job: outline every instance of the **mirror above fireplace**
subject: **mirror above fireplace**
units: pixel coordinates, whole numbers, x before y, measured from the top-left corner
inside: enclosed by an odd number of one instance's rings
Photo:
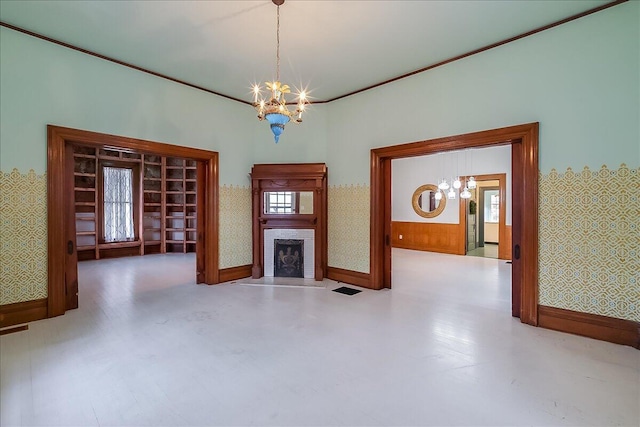
[[[313,197],[314,195],[312,191],[265,191],[263,204],[264,206],[263,214],[309,214],[309,215],[314,213],[313,204],[314,202]]]

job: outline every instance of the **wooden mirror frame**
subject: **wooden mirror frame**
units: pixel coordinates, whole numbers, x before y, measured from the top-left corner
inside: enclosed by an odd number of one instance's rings
[[[431,191],[435,193],[441,190],[435,185],[433,184],[426,184],[417,188],[414,192],[412,198],[412,206],[415,212],[420,216],[426,218],[432,218],[436,217],[441,214],[444,210],[446,206],[446,197],[444,194],[438,205],[434,210],[430,212],[424,211],[420,205],[419,200],[423,192],[427,191]]]

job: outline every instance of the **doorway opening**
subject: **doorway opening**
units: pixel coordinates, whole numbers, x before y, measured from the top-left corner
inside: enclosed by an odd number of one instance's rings
[[[478,181],[478,189],[476,198],[472,197],[471,202],[476,203],[476,209],[469,209],[468,212],[467,234],[468,238],[467,243],[467,255],[490,258],[498,258],[498,247],[500,239],[498,226],[499,204],[499,190],[492,181]]]
[[[538,122],[510,127],[374,149],[371,150],[371,191],[370,286],[374,289],[391,288],[391,160],[395,159],[477,147],[511,144],[512,165],[512,250],[513,256],[512,279],[512,316],[520,318],[523,323],[537,325],[538,321],[538,147]],[[464,235],[466,228],[466,223],[464,228],[459,231]]]
[[[48,317],[62,315],[65,311],[78,307],[78,254],[76,226],[76,178],[74,153],[79,146],[97,150],[110,150],[120,153],[128,153],[129,158],[145,155],[187,159],[194,167],[184,168],[183,172],[192,174],[195,194],[188,196],[199,200],[193,207],[195,220],[189,228],[196,254],[196,283],[214,284],[219,282],[218,255],[218,153],[204,150],[62,127],[48,125],[48,191],[47,196],[48,218]],[[133,221],[142,221],[144,209],[136,217],[132,215]],[[134,242],[119,242],[115,245],[126,248]],[[96,204],[95,198],[93,202],[81,201],[86,208],[91,203]],[[100,247],[96,240],[94,250],[99,251]],[[94,239],[100,233],[94,228]],[[85,188],[80,193],[93,193]],[[136,196],[144,198],[144,190]],[[170,232],[175,233],[173,225]],[[184,239],[183,245],[188,245]]]
[[[464,233],[466,241],[465,254],[472,256],[476,256],[506,260],[512,260],[512,224],[513,194],[509,194],[507,186],[507,174],[501,173],[497,174],[487,174],[475,176],[477,187],[471,191],[471,198],[460,202],[460,226]]]

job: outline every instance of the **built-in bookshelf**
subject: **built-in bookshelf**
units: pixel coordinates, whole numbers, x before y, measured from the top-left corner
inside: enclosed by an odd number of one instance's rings
[[[82,147],[76,147],[74,153],[75,204],[76,208],[76,240],[79,260],[96,259],[107,256],[140,255],[173,252],[196,252],[196,161],[161,156]],[[135,206],[136,240],[131,242],[105,243],[101,241],[101,227],[100,168],[104,165],[121,165],[135,169]]]
[[[164,253],[164,235],[163,216],[165,197],[164,168],[166,160],[164,157],[152,155],[143,155],[143,234],[143,254],[160,253]]]
[[[164,210],[165,214],[165,252],[195,252],[196,236],[196,165],[194,161],[177,158],[166,158],[165,173],[165,181],[166,185]]]
[[[84,147],[76,147],[74,151],[74,180],[75,212],[76,234],[76,246],[78,253],[87,258],[99,259],[98,238],[97,233],[98,229],[97,224],[98,215],[97,210],[98,205],[97,184],[97,170],[98,150],[94,148]]]

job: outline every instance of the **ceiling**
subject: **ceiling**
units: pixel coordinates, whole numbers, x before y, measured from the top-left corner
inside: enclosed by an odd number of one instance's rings
[[[281,81],[295,88],[307,88],[313,100],[324,101],[333,99],[546,25],[610,2],[590,0],[409,1],[318,1],[288,0],[280,7],[281,23]],[[20,1],[0,0],[0,21],[63,42],[244,101],[252,101],[251,84],[274,80],[276,64],[276,6],[270,1]]]

